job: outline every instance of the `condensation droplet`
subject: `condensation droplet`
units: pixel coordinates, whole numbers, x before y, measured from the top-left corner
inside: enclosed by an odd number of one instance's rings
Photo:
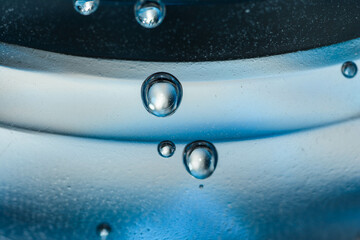
[[[135,15],[135,17],[138,23],[142,26],[146,28],[154,28],[160,25],[164,19],[166,14],[166,9],[164,4],[159,0],[139,0],[135,5],[134,9]]]
[[[169,157],[173,156],[174,153],[176,149],[176,147],[174,143],[170,141],[164,141],[158,144],[158,151],[160,155],[161,156],[165,158],[169,158]]]
[[[343,64],[341,69],[343,74],[346,78],[351,78],[355,77],[355,76],[357,73],[357,67],[355,63],[350,61],[348,61]]]
[[[147,111],[152,114],[158,117],[164,117],[168,116],[172,114],[176,111],[180,104],[182,97],[182,87],[179,81],[173,76],[167,73],[155,73],[146,79],[143,84],[141,92],[143,103]]]
[[[183,159],[186,170],[194,177],[198,179],[203,179],[207,178],[212,175],[216,168],[218,158],[216,149],[215,149],[214,145],[208,142],[204,141],[196,141],[187,145],[184,150]]]
[[[201,183],[199,186],[200,189],[203,189],[204,187],[203,183],[202,185]]]
[[[99,6],[100,0],[74,0],[74,7],[76,11],[83,15],[89,15],[93,13],[97,10]]]
[[[111,228],[109,224],[106,223],[102,223],[97,226],[97,232],[100,237],[101,240],[106,240],[108,236],[111,232]]]

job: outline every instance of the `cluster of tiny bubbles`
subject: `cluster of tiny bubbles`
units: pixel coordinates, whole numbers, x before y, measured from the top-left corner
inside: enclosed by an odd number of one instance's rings
[[[355,63],[350,61],[346,62],[342,65],[342,66],[341,70],[343,75],[347,78],[351,78],[355,77],[355,76],[357,73],[357,67]]]
[[[98,225],[96,230],[98,235],[99,235],[101,240],[106,240],[107,238],[111,232],[111,228],[109,224],[107,223],[102,223]]]
[[[74,7],[76,11],[83,15],[89,15],[93,13],[97,10],[99,6],[100,0],[74,0],[73,3],[74,3]]]
[[[175,77],[168,73],[160,72],[152,75],[147,78],[142,85],[141,92],[142,99],[144,106],[148,112],[158,117],[165,117],[173,114],[178,108],[180,104],[182,97],[182,87],[179,81]]]
[[[166,9],[164,4],[159,0],[138,0],[134,8],[135,17],[138,23],[142,26],[146,28],[154,28],[160,25],[163,21],[165,17],[166,13]]]
[[[176,147],[174,143],[170,141],[163,141],[158,144],[158,152],[160,155],[161,156],[165,158],[169,158],[169,157],[173,156],[174,153],[176,149]]]
[[[194,177],[198,179],[205,179],[212,175],[216,168],[217,164],[218,157],[216,149],[213,144],[206,141],[196,141],[187,145],[184,150],[183,157],[184,164],[187,171]]]

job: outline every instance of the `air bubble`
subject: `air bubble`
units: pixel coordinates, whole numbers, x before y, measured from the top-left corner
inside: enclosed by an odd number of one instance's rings
[[[165,18],[166,10],[165,5],[159,0],[139,0],[135,5],[134,9],[135,15],[135,17],[138,23],[142,26],[146,28],[154,28],[160,25],[164,19]]]
[[[160,155],[161,156],[165,158],[169,158],[169,157],[173,156],[174,153],[176,149],[176,147],[174,143],[170,141],[164,141],[160,143],[159,143],[158,147],[158,151]]]
[[[355,63],[350,61],[348,61],[343,64],[341,69],[343,74],[346,78],[351,78],[355,77],[355,76],[357,73],[357,67]]]
[[[182,87],[179,81],[173,76],[167,73],[156,73],[147,78],[144,82],[142,86],[142,98],[144,106],[148,112],[158,117],[165,117],[171,115],[176,111],[180,104],[182,97]]]
[[[106,223],[102,223],[98,225],[97,230],[97,234],[99,235],[101,240],[106,240],[108,236],[111,232],[111,228],[109,224]]]
[[[100,0],[74,0],[74,7],[76,11],[83,15],[89,15],[93,13],[97,10],[99,6]]]
[[[197,141],[187,145],[184,150],[183,159],[186,170],[194,177],[198,179],[203,179],[207,178],[212,175],[216,168],[218,158],[216,149],[215,149],[214,145],[208,142],[204,141]]]

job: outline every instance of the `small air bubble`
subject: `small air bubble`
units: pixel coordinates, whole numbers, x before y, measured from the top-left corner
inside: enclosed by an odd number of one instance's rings
[[[357,73],[357,67],[355,63],[350,61],[348,61],[343,64],[341,69],[343,74],[346,78],[351,78],[355,77],[355,76]]]
[[[165,117],[173,114],[177,109],[180,104],[182,97],[182,87],[179,81],[173,76],[167,73],[156,73],[147,78],[143,83],[141,92],[143,103],[147,111],[152,114],[158,117]]]
[[[106,240],[108,236],[111,232],[111,228],[109,224],[106,223],[102,223],[98,225],[97,230],[97,234],[99,235],[101,240]]]
[[[169,157],[173,156],[174,153],[176,149],[176,147],[174,143],[170,141],[164,141],[158,144],[158,152],[160,155],[161,156],[165,158],[169,158]]]
[[[154,28],[160,25],[164,19],[166,14],[166,9],[164,4],[159,0],[139,0],[135,5],[134,9],[135,15],[135,17],[138,23],[142,26],[146,28]]]
[[[76,11],[83,15],[89,15],[93,13],[97,10],[99,6],[100,0],[74,0],[74,7]]]
[[[218,158],[216,149],[211,143],[204,141],[197,141],[187,145],[184,150],[183,159],[186,170],[194,177],[198,179],[203,179],[207,178],[212,175],[216,168]]]

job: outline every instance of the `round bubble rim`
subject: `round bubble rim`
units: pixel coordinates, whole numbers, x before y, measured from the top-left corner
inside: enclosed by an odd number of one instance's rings
[[[166,141],[161,141],[158,145],[157,149],[160,156],[164,158],[169,158],[173,156],[176,150],[176,146],[174,142],[173,144],[173,142],[169,140],[164,140]],[[173,151],[168,155],[163,155],[161,152],[161,147],[165,144],[169,144],[173,149]]]
[[[182,86],[180,82],[176,77],[169,73],[165,72],[158,72],[149,76],[143,83],[141,87],[141,96],[143,104],[146,110],[151,114],[157,117],[161,117],[161,118],[170,116],[174,114],[178,109],[182,100],[183,90]],[[149,101],[148,94],[149,90],[153,84],[158,81],[163,82],[167,82],[173,85],[176,91],[177,95],[176,101],[173,106],[171,111],[167,114],[157,114],[151,110],[148,106],[149,106]]]
[[[355,77],[357,75],[358,69],[358,68],[355,62],[351,61],[347,61],[345,62],[344,62],[341,68],[341,73],[342,71],[343,76],[350,79]],[[352,74],[354,75],[347,75],[345,72],[347,67],[354,67],[355,69],[354,73]]]
[[[196,179],[203,180],[210,177],[215,171],[218,163],[218,154],[215,146],[211,143],[207,141],[203,140],[197,140],[186,145],[183,152],[183,162],[185,167],[187,171],[192,177]],[[192,174],[190,169],[189,169],[187,160],[190,154],[198,147],[205,147],[210,150],[209,151],[213,153],[213,155],[214,169],[210,174],[204,177],[197,177]]]
[[[135,3],[134,8],[134,13],[136,21],[143,27],[148,29],[152,29],[158,27],[164,20],[166,16],[166,7],[164,3],[160,0],[139,0]],[[163,15],[163,16],[159,18],[159,22],[157,24],[149,25],[144,24],[140,19],[137,14],[141,8],[142,5],[147,3],[147,2],[155,4],[157,4],[159,8],[159,10]]]
[[[94,2],[94,4],[91,10],[89,11],[83,12],[78,8],[76,4],[77,0],[73,0],[73,6],[76,12],[77,12],[81,15],[84,16],[88,16],[96,12],[98,9],[100,5],[100,0],[96,0],[84,1],[85,2],[90,2],[90,1]]]

